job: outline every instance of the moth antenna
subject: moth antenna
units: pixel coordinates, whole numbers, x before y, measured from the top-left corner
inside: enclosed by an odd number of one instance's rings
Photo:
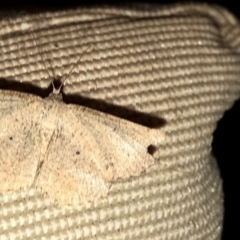
[[[54,76],[51,76],[48,70],[42,55],[43,55],[42,52],[38,46],[36,42],[36,39],[33,33],[34,32],[31,32],[31,36],[33,40],[34,44],[37,48],[40,56],[41,58],[42,63],[49,77],[49,79],[53,78],[53,80],[56,79],[55,73],[53,69],[52,64],[50,64],[51,66],[52,71],[53,75]],[[53,81],[51,81],[52,87],[53,87],[53,91],[54,93],[58,93],[60,91],[56,90],[56,89],[53,83]],[[60,87],[59,89],[61,89]],[[61,86],[62,88],[62,85]]]
[[[67,75],[66,73],[66,77],[65,75],[61,82],[60,89],[61,89],[63,85],[66,80],[71,74],[82,58],[84,54],[85,53],[93,46],[89,45],[91,46],[88,46],[86,50],[84,52],[78,59],[74,65],[72,67],[68,73]]]
[[[59,94],[61,90],[63,85],[66,80],[71,74],[82,58],[84,54],[82,54],[78,59],[75,64],[74,64],[70,70],[66,75],[67,76],[62,75],[64,76],[58,89],[55,88],[54,83],[52,80],[51,82],[53,89],[53,93],[58,94]],[[32,31],[31,35],[35,45],[37,48],[41,58],[42,63],[50,79],[52,78],[48,70],[44,60],[42,56],[42,53],[36,42],[36,39]],[[84,53],[88,51],[92,46],[91,45],[87,47],[87,48],[84,52]],[[56,78],[53,68],[52,69],[53,75],[53,79],[57,79]]]
[[[51,76],[48,70],[42,55],[42,53],[36,42],[36,41],[35,37],[33,33],[31,33],[32,38],[35,46],[37,47],[39,54],[41,58],[42,63],[50,79],[51,79]]]

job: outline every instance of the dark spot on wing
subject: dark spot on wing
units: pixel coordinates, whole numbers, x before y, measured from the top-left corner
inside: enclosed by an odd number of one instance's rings
[[[147,152],[152,155],[157,151],[155,150],[157,150],[155,146],[151,145],[149,145],[147,149]]]
[[[38,169],[42,169],[41,168],[43,164],[43,161],[41,161],[38,166]]]

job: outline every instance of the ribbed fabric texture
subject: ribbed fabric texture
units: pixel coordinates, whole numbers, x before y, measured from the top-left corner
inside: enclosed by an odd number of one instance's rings
[[[66,74],[82,55],[82,58],[66,81],[64,89],[65,94],[74,94],[133,109],[165,119],[166,140],[158,148],[154,155],[157,160],[156,164],[139,177],[113,184],[109,195],[100,201],[76,208],[61,208],[54,205],[33,189],[24,191],[0,195],[0,239],[132,239],[191,240],[199,239],[220,240],[223,214],[223,203],[222,184],[216,162],[211,153],[212,135],[218,121],[226,110],[229,109],[240,93],[240,37],[239,24],[232,15],[219,6],[191,5],[148,6],[142,5],[137,6],[81,8],[73,10],[24,15],[13,15],[0,21],[1,48],[0,63],[0,77],[10,81],[29,82],[42,88],[49,86],[53,76]],[[43,64],[43,58],[48,72]]]

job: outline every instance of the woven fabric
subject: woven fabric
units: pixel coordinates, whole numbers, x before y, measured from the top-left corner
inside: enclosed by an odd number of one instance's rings
[[[51,81],[51,77],[66,74],[81,56],[82,58],[66,81],[64,88],[64,94],[74,94],[129,108],[165,119],[167,125],[163,128],[166,133],[166,139],[158,148],[154,155],[157,160],[155,165],[139,177],[123,182],[114,183],[108,196],[100,201],[75,208],[61,208],[52,204],[34,189],[0,195],[0,239],[159,239],[195,239],[220,239],[223,214],[223,203],[222,184],[216,162],[211,153],[212,135],[218,121],[226,110],[229,109],[240,93],[240,37],[239,25],[235,18],[224,9],[217,6],[195,5],[146,6],[106,7],[82,8],[65,11],[49,12],[25,15],[12,15],[1,19],[0,24],[1,47],[0,64],[0,75],[1,81],[29,82],[44,89],[48,87]]]

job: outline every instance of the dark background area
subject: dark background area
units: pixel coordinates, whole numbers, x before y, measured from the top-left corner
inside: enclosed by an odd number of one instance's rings
[[[240,233],[239,228],[240,203],[238,195],[239,190],[240,176],[239,168],[237,166],[237,162],[240,158],[240,146],[239,142],[240,130],[240,99],[235,103],[231,109],[224,114],[223,118],[219,121],[218,126],[214,134],[213,145],[213,154],[216,156],[223,180],[223,185],[225,197],[225,212],[223,229],[222,240],[240,240]],[[7,0],[3,4],[2,0],[0,3],[0,10],[27,11],[38,11],[62,9],[72,8],[78,6],[96,4],[112,4],[112,1],[76,1],[70,0],[61,2],[59,1],[48,0],[46,4],[42,1]],[[179,2],[186,3],[201,2],[218,4],[226,8],[239,18],[240,18],[240,7],[238,7],[238,1],[229,1],[225,0],[219,1],[215,0],[215,1],[208,0],[204,1],[182,1],[184,0],[174,1],[159,0],[157,1],[137,1],[141,3],[148,3],[152,4],[156,3],[167,4]],[[114,1],[115,4],[126,4],[127,2],[119,1]],[[129,4],[134,2],[132,1],[128,1]]]

